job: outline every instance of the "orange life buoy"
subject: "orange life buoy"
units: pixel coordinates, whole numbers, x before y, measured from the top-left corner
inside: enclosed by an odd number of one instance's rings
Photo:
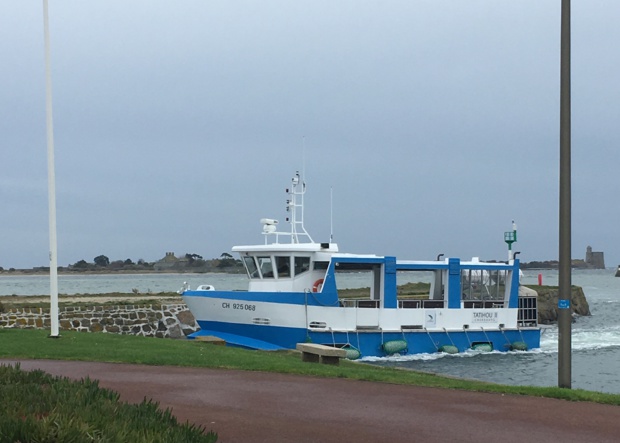
[[[318,292],[319,290],[322,286],[324,282],[324,279],[321,278],[314,282],[312,289],[312,292]]]

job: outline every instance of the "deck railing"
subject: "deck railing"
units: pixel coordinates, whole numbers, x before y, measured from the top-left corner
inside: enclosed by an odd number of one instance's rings
[[[518,326],[527,327],[534,327],[538,326],[537,300],[537,296],[520,296],[518,303]]]

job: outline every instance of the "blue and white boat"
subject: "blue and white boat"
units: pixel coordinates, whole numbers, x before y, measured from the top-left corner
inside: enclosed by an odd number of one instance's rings
[[[292,180],[292,187],[287,190],[290,232],[279,232],[277,219],[262,219],[264,244],[232,247],[240,256],[249,277],[248,291],[220,291],[210,285],[202,285],[193,290],[185,286],[180,292],[201,329],[189,337],[214,336],[226,341],[227,345],[264,350],[294,349],[297,343],[309,342],[348,349],[349,358],[439,352],[463,352],[471,349],[505,351],[538,348],[540,341],[536,297],[525,293],[520,296],[519,261],[510,252],[507,262],[483,262],[476,258],[469,261],[451,258],[422,261],[399,260],[395,257],[341,253],[334,242],[315,243],[303,225],[305,184],[298,174]],[[368,287],[356,291],[346,290],[347,281],[365,279]]]

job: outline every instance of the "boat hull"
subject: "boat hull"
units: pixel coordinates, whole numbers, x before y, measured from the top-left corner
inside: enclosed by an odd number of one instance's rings
[[[350,346],[360,351],[362,357],[384,357],[393,353],[386,343],[404,340],[405,348],[397,350],[400,355],[438,352],[448,348],[463,352],[484,343],[486,348],[501,352],[516,349],[534,349],[540,346],[540,328],[506,327],[505,323],[455,328],[445,324],[435,324],[434,328],[421,326],[414,329],[405,329],[394,325],[419,323],[431,312],[440,318],[453,318],[452,323],[463,325],[475,316],[475,310],[455,309],[426,310],[422,309],[363,309],[332,307],[322,307],[251,300],[251,295],[247,293],[212,293],[206,294],[184,294],[186,302],[194,314],[201,329],[188,337],[216,336],[225,340],[227,345],[260,350],[294,349],[297,343],[308,342],[339,347]],[[368,318],[381,318],[381,326],[372,322]],[[496,322],[504,321],[500,315],[504,310],[498,310]],[[240,296],[244,298],[230,299],[232,295]]]

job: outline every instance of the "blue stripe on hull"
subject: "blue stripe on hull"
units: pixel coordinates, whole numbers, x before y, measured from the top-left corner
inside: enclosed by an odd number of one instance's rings
[[[228,323],[224,322],[198,321],[201,330],[207,330],[217,336],[217,332],[219,332],[241,336],[250,337],[257,340],[269,343],[282,348],[294,349],[297,343],[305,342],[307,338],[306,329],[298,328],[277,327],[264,325],[244,324]],[[196,333],[191,335],[190,338],[196,334],[200,334],[200,330]],[[260,346],[255,349],[265,349]]]
[[[349,344],[360,350],[362,357],[375,356],[387,356],[382,347],[383,343],[394,340],[405,340],[407,344],[407,354],[430,353],[437,352],[440,347],[448,345],[455,346],[460,352],[464,352],[476,343],[491,343],[495,351],[507,351],[511,349],[511,344],[517,342],[525,342],[530,350],[540,347],[540,331],[536,329],[492,331],[441,331],[427,332],[423,331],[395,332],[366,331],[357,333],[308,331],[302,328],[277,327],[264,325],[247,325],[230,323],[197,321],[204,332],[198,331],[189,338],[207,334],[216,336],[220,333],[222,339],[226,340],[226,335],[235,336],[235,340],[230,341],[230,345],[256,349],[272,350],[276,347],[294,349],[297,343],[309,341],[320,344],[331,345],[342,345]]]
[[[218,331],[212,331],[202,329],[192,334],[187,338],[196,339],[199,337],[215,336],[225,341],[227,345],[249,349],[272,350],[281,350],[286,349],[274,344],[248,337],[235,334]]]

